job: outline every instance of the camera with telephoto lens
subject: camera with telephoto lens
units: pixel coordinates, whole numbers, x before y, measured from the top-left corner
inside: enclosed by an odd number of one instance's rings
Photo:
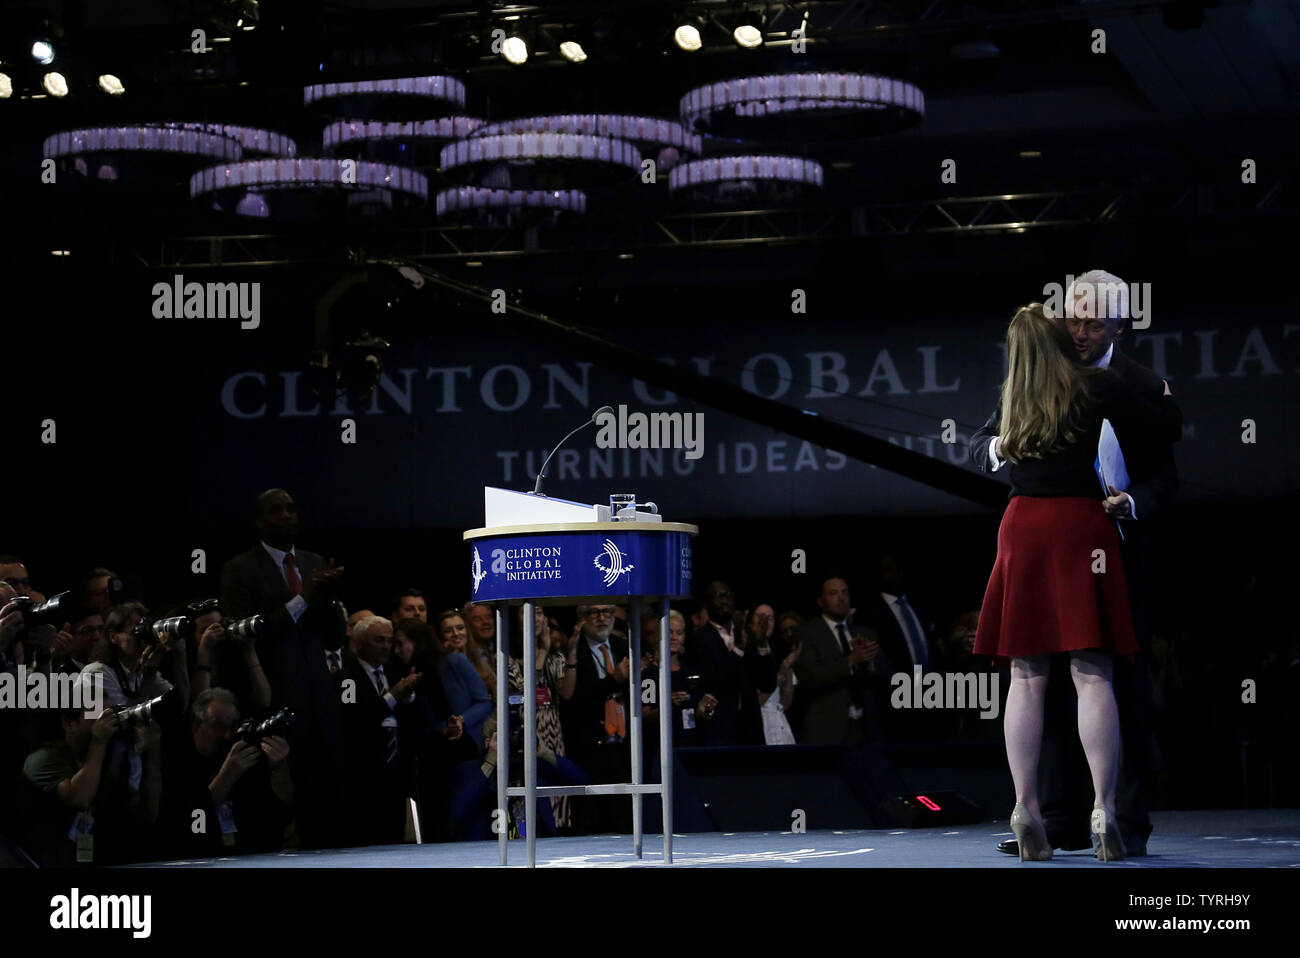
[[[150,700],[118,710],[118,732],[128,732],[152,724],[176,709],[178,698],[177,692],[174,688]]]
[[[255,639],[263,635],[265,628],[265,619],[260,613],[240,620],[232,621],[223,621],[222,624],[228,638],[235,640]]]
[[[236,734],[244,743],[259,748],[264,738],[272,736],[286,737],[291,730],[294,718],[293,712],[286,707],[273,715],[259,722],[251,719],[244,722],[236,729]]]
[[[64,622],[75,621],[81,617],[81,613],[73,609],[74,601],[71,592],[66,591],[50,597],[45,602],[38,604],[29,596],[16,596],[10,600],[23,614],[24,626],[29,630],[41,625],[51,625],[57,628]]]

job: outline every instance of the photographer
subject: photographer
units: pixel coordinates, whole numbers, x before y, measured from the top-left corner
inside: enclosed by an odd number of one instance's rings
[[[190,710],[190,735],[167,754],[166,785],[160,831],[163,845],[168,856],[206,856],[275,851],[282,847],[285,827],[292,819],[294,789],[286,760],[290,750],[287,738],[279,734],[239,737],[240,715],[235,696],[224,688],[208,688],[198,694]]]
[[[195,703],[203,692],[215,687],[244,690],[248,700],[257,712],[268,710],[271,704],[271,689],[258,656],[255,637],[244,629],[231,636],[226,632],[219,608],[195,616],[193,634],[199,636],[194,675],[191,689]],[[237,669],[236,661],[243,667]]]
[[[170,654],[175,653],[181,665],[179,672],[184,673],[184,641],[167,636],[158,637],[154,632],[138,628],[148,614],[147,608],[139,602],[127,602],[114,607],[105,621],[105,637],[97,642],[91,653],[92,662],[81,672],[85,676],[102,675],[106,706],[113,707],[125,706],[156,697],[173,688],[173,684],[159,674],[159,667]]]
[[[140,746],[138,769],[124,759],[132,733],[120,711],[106,710],[91,720],[78,708],[60,714],[61,736],[48,740],[29,755],[23,766],[23,788],[19,801],[25,806],[23,842],[29,853],[45,868],[80,864],[114,864],[150,860],[153,856],[151,827],[157,819],[161,784],[159,732],[153,724],[135,727],[134,736]],[[79,682],[90,682],[84,673]]]

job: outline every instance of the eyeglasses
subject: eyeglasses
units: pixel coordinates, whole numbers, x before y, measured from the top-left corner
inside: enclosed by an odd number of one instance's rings
[[[585,614],[586,617],[614,617],[614,610],[610,609],[589,609]]]

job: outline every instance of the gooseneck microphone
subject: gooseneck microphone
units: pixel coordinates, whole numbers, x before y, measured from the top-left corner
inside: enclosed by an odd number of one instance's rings
[[[544,462],[538,474],[532,495],[540,495],[543,479],[550,461],[568,439],[586,426],[595,423],[602,414],[614,415],[614,410],[611,406],[605,405],[596,410],[589,419],[578,426],[562,439],[553,449]]]

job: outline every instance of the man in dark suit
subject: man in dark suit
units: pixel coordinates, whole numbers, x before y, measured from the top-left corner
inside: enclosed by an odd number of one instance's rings
[[[739,712],[744,672],[745,639],[735,634],[733,592],[725,582],[713,581],[708,584],[702,597],[708,621],[690,637],[687,648],[690,658],[699,666],[701,677],[701,698],[709,694],[715,701],[706,706],[705,718],[696,727],[697,744],[726,746],[739,744],[740,725]]]
[[[851,603],[849,588],[844,578],[833,577],[823,580],[817,602],[822,614],[804,623],[796,634],[801,649],[794,666],[795,677],[805,698],[806,710],[800,731],[799,743],[815,745],[860,744],[880,737],[879,729],[872,726],[878,721],[881,696],[887,689],[889,668],[883,657],[876,633],[863,626],[855,626],[850,619]]]
[[[421,718],[414,691],[422,673],[412,672],[391,684],[385,667],[392,654],[393,625],[389,619],[373,616],[355,623],[341,673],[337,674],[347,772],[344,785],[345,822],[350,845],[395,844],[404,841],[407,802],[413,778],[412,749],[417,741]]]
[[[629,672],[628,643],[612,632],[615,610],[611,604],[578,606],[579,623],[582,633],[576,649],[576,678],[573,696],[562,705],[562,721],[567,755],[598,783],[626,782],[630,780],[630,757],[625,728],[630,714],[627,704]],[[630,816],[630,806],[619,796],[588,796],[574,802],[575,826],[582,831],[624,830],[625,818]]]
[[[290,758],[299,804],[299,821],[304,845],[320,847],[329,843],[336,828],[337,754],[340,743],[336,690],[327,666],[325,652],[342,644],[329,592],[344,569],[327,564],[320,555],[295,548],[299,522],[298,509],[288,491],[271,488],[257,498],[254,517],[261,541],[249,550],[229,560],[222,568],[220,606],[225,619],[236,620],[260,613],[266,620],[266,632],[259,642],[259,652],[272,693],[272,710],[287,706],[295,713],[293,749]],[[242,674],[237,662],[219,669],[222,675]],[[233,688],[242,701],[252,700],[246,689]]]
[[[1173,499],[1178,482],[1172,445],[1148,434],[1115,428],[1130,479],[1128,490],[1113,490],[1103,503],[1108,514],[1121,521],[1123,565],[1140,653],[1133,664],[1117,659],[1114,669],[1114,687],[1120,721],[1123,755],[1116,796],[1116,813],[1128,856],[1144,856],[1151,829],[1147,790],[1151,748],[1150,624],[1146,602],[1153,521]],[[1066,664],[1054,660],[1048,688],[1040,771],[1043,822],[1052,846],[1069,850],[1090,846],[1088,819],[1092,788],[1085,757],[1076,734],[1076,703]],[[1155,373],[1116,349],[1129,314],[1127,284],[1108,272],[1092,271],[1079,276],[1065,293],[1065,317],[1057,317],[1067,329],[1081,363],[1108,369],[1144,395],[1159,401],[1168,385]],[[998,455],[1001,403],[971,440],[970,459],[982,471],[997,471],[1003,464]],[[998,850],[1017,855],[1014,840],[999,844]]]
[[[896,557],[887,555],[881,559],[878,589],[869,594],[855,614],[855,618],[872,629],[893,672],[902,673],[909,684],[913,681],[916,667],[920,667],[923,674],[945,671],[942,644],[938,638],[933,620],[912,603],[904,567]],[[887,736],[890,741],[912,741],[933,740],[947,735],[950,716],[945,710],[915,709],[890,709],[885,712]]]

